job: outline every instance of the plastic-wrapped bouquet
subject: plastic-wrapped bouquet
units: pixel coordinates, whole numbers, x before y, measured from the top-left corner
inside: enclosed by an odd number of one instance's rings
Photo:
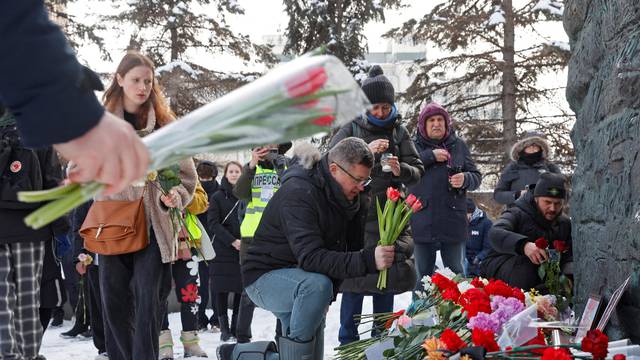
[[[368,100],[349,72],[336,57],[325,55],[301,57],[278,67],[259,79],[236,90],[186,115],[180,119],[143,138],[151,156],[150,172],[166,168],[183,159],[202,153],[235,151],[269,143],[279,143],[327,131],[330,126],[338,126],[349,121],[364,111],[369,104]],[[19,199],[24,202],[51,201],[25,218],[25,223],[33,228],[41,228],[98,194],[105,187],[100,183],[91,182],[84,184],[72,184],[45,191],[19,193]]]

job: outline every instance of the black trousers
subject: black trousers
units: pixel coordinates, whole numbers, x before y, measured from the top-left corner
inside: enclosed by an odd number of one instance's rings
[[[160,289],[162,274],[169,269],[169,264],[163,264],[155,235],[152,228],[150,234],[150,243],[145,249],[130,254],[107,256],[100,256],[99,263],[99,278],[105,328],[106,348],[110,360],[157,360],[159,351],[160,297]]]
[[[251,330],[251,326],[253,318],[253,314],[255,309],[255,305],[252,301],[247,295],[244,289],[240,297],[240,301],[238,311],[238,317],[236,327],[236,337],[238,343],[245,343],[250,342],[252,335]]]
[[[200,286],[198,290],[201,297],[201,302],[199,305],[198,318],[199,324],[202,328],[209,324],[216,326],[218,326],[218,314],[215,297],[215,291],[210,272],[210,268],[206,262],[200,262],[199,264]],[[211,307],[213,311],[213,315],[208,319],[205,312],[209,302],[211,303]]]
[[[161,313],[162,317],[161,330],[165,330],[169,329],[168,312],[168,303],[167,298],[170,293],[171,287],[171,277],[175,284],[175,293],[180,306],[182,327],[182,331],[191,331],[199,329],[198,318],[199,307],[197,302],[199,297],[197,284],[198,278],[198,273],[192,274],[191,269],[187,264],[193,265],[193,261],[188,261],[178,260],[172,264],[170,273],[165,273],[162,283]],[[198,268],[196,263],[196,269]]]
[[[99,276],[99,270],[98,266],[91,265],[87,267],[87,271],[85,275],[86,285],[89,290],[87,301],[90,323],[93,335],[93,342],[99,354],[106,352],[106,344],[105,327],[103,317]]]

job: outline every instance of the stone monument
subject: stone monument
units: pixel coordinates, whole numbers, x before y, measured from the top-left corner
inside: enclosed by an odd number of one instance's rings
[[[629,337],[636,343],[640,342],[640,77],[640,0],[565,0],[564,26],[570,38],[572,55],[569,65],[567,99],[578,117],[571,135],[576,150],[577,166],[574,174],[571,202],[573,229],[575,290],[579,313],[590,293],[601,293],[608,302],[611,294],[628,276],[632,275],[629,289],[623,296],[606,330],[611,339]]]

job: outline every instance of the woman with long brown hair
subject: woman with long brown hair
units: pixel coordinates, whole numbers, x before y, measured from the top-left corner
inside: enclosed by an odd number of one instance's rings
[[[159,317],[162,279],[170,275],[170,263],[176,260],[178,243],[176,228],[169,215],[169,208],[182,209],[189,204],[193,196],[197,178],[193,161],[189,159],[179,163],[181,183],[165,195],[155,180],[145,182],[143,186],[132,185],[120,193],[99,200],[137,201],[142,197],[149,239],[148,247],[126,255],[99,255],[100,285],[102,292],[103,313],[106,329],[106,348],[110,360],[158,360]],[[154,75],[154,64],[145,56],[137,52],[128,52],[120,62],[113,79],[103,98],[105,107],[131,124],[141,137],[173,121],[175,116],[169,108]]]

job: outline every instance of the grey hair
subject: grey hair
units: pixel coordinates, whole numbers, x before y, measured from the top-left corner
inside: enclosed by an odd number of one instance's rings
[[[374,164],[374,157],[366,142],[359,138],[353,137],[348,137],[337,143],[328,153],[328,162],[335,162],[343,166],[351,166],[360,164],[369,168],[372,168]]]

